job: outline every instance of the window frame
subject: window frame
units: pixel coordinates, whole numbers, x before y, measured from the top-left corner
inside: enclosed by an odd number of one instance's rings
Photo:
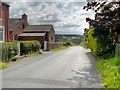
[[[0,42],[4,42],[5,40],[5,35],[4,34],[5,34],[4,30],[4,26],[0,26],[0,28],[3,28],[3,39],[4,40],[0,41]]]

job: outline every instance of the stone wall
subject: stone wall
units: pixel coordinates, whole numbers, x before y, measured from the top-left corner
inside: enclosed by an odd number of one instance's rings
[[[57,42],[53,43],[47,43],[47,51],[48,51],[55,48],[62,47],[63,45],[63,43]]]

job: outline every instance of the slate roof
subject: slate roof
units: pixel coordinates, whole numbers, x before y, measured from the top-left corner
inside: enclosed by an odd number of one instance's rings
[[[23,31],[26,32],[37,32],[41,31],[40,32],[42,31],[45,32],[43,31],[48,32],[52,29],[54,30],[52,25],[30,25]]]
[[[23,33],[18,36],[45,36],[46,33]]]
[[[17,24],[18,25],[22,20],[22,18],[18,18],[16,19],[10,19],[10,23],[11,31],[13,31]]]

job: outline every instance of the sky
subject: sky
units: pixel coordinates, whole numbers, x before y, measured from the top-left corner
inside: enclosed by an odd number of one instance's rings
[[[21,18],[21,16],[24,12],[25,13],[28,15],[28,22],[31,26],[31,24],[35,25],[46,24],[52,24],[54,27],[56,34],[83,34],[84,32],[84,28],[88,28],[89,26],[85,19],[88,17],[93,18],[94,18],[94,12],[90,10],[88,11],[83,10],[83,6],[87,4],[86,3],[84,0],[58,0],[49,0],[51,1],[43,0],[45,1],[41,0],[34,1],[32,0],[22,0],[18,2],[17,0],[15,2],[15,0],[11,2],[10,3],[10,18]]]

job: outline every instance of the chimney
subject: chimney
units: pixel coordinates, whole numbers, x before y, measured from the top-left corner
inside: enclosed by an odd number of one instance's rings
[[[25,13],[22,15],[22,19],[25,19],[27,22],[27,15]]]

